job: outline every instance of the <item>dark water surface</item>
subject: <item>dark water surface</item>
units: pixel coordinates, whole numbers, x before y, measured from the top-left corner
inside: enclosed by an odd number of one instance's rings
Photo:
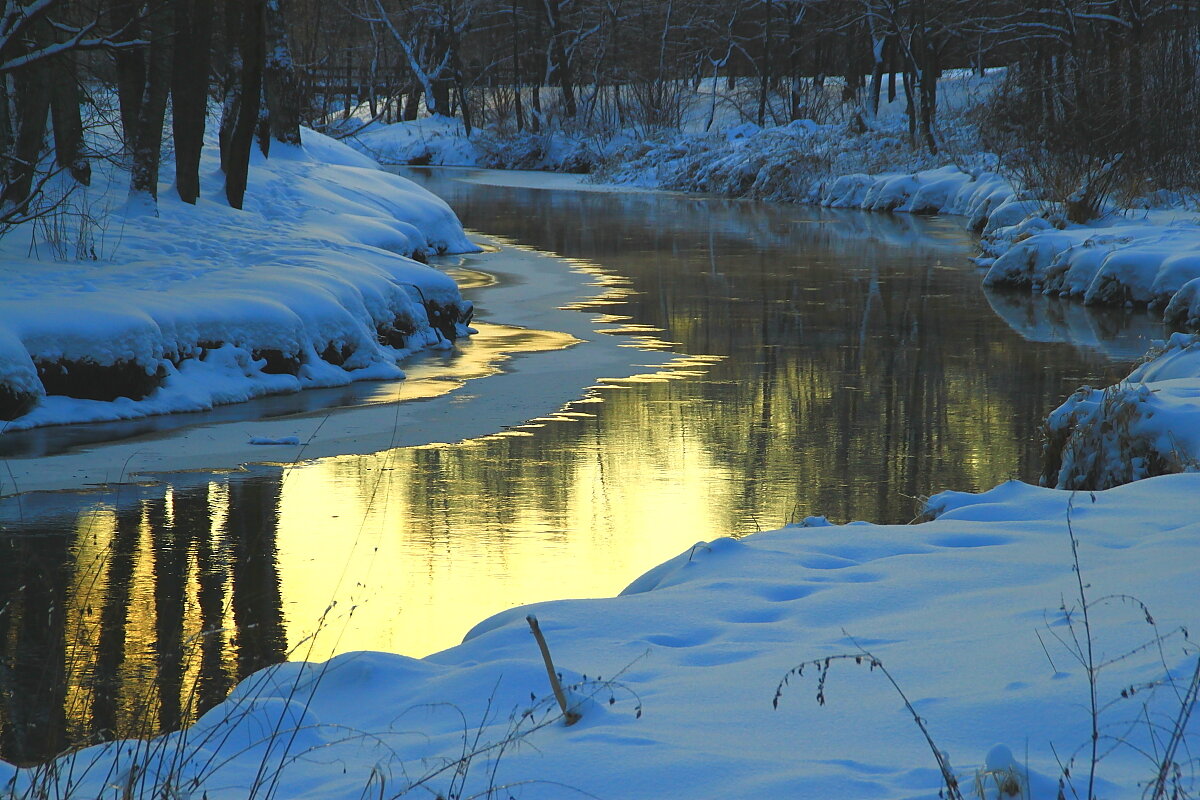
[[[603,300],[578,300],[578,311],[622,326],[634,362],[662,349],[692,357],[637,375],[594,375],[567,408],[545,407],[539,420],[510,419],[510,428],[462,443],[391,449],[244,471],[167,476],[157,483],[100,491],[27,494],[0,502],[0,758],[28,763],[89,739],[174,727],[223,696],[240,677],[274,661],[370,647],[420,656],[456,643],[474,622],[512,605],[561,597],[611,595],[646,569],[699,540],[766,529],[822,513],[835,521],[907,522],[921,497],[945,488],[984,489],[1011,477],[1037,480],[1040,420],[1080,383],[1112,383],[1162,330],[1142,315],[1101,313],[1020,295],[984,295],[960,221],[787,208],[675,196],[556,191],[471,185],[449,171],[414,173],[449,201],[469,228],[569,260],[547,268],[583,270],[605,285]],[[504,252],[467,258],[465,277],[504,263]],[[438,357],[453,372],[455,359],[470,360],[471,342]],[[478,288],[479,319],[489,321],[487,288]]]

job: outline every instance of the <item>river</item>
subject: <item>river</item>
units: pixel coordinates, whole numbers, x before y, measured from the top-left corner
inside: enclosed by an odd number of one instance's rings
[[[409,381],[274,398],[213,413],[5,437],[0,455],[43,465],[91,459],[126,465],[147,442],[173,442],[195,462],[186,470],[0,499],[0,757],[25,764],[90,740],[175,727],[220,698],[245,674],[273,662],[367,648],[421,656],[451,646],[478,620],[513,605],[558,598],[613,595],[644,570],[702,540],[764,530],[823,514],[833,521],[905,522],[916,516],[921,497],[946,488],[980,490],[1010,478],[1037,481],[1042,418],[1078,385],[1113,383],[1162,331],[1146,315],[983,291],[960,220],[795,208],[665,194],[536,189],[516,177],[450,170],[405,172],[446,198],[489,252],[441,260],[477,305],[478,336],[408,364]],[[229,469],[194,446],[206,431],[236,430],[242,438],[267,426],[324,436],[297,461]]]

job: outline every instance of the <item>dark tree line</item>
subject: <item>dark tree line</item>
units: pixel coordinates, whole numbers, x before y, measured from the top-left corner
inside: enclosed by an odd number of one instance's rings
[[[459,116],[469,134],[480,126],[518,132],[563,127],[586,133],[632,129],[644,133],[681,127],[688,107],[711,95],[708,123],[716,118],[717,98],[735,96],[746,119],[766,126],[806,118],[867,124],[885,100],[904,103],[912,146],[938,151],[939,78],[947,68],[1008,67],[1005,87],[990,101],[984,126],[995,148],[1033,172],[1022,179],[1040,185],[1075,183],[1085,208],[1111,190],[1115,181],[1142,173],[1164,187],[1200,183],[1193,151],[1200,103],[1200,0],[1059,0],[1043,5],[1011,0],[337,0],[4,0],[0,29],[0,214],[11,221],[28,214],[46,170],[43,157],[52,141],[56,166],[84,184],[90,178],[85,130],[103,96],[117,97],[123,153],[131,169],[131,192],[155,197],[164,132],[174,145],[177,191],[190,203],[199,193],[198,162],[210,105],[220,105],[221,159],[228,203],[240,208],[245,194],[249,156],[256,142],[267,153],[272,141],[297,143],[300,124],[345,131],[338,123],[356,114],[391,122],[425,113]]]
[[[0,32],[0,224],[18,222],[40,213],[39,190],[46,181],[64,169],[81,184],[89,183],[91,158],[121,157],[130,169],[130,195],[156,201],[165,139],[174,150],[175,187],[181,199],[194,204],[200,192],[199,162],[211,100],[223,100],[220,143],[227,202],[238,209],[243,204],[250,153],[255,143],[267,154],[272,141],[299,144],[298,76],[290,55],[286,11],[278,0],[5,0]],[[90,151],[84,128],[105,124],[109,97],[116,100],[115,129],[120,139],[120,153]]]
[[[461,116],[466,128],[495,124],[520,131],[558,123],[586,130],[678,128],[686,96],[722,80],[741,91],[743,114],[760,126],[837,113],[870,119],[885,98],[905,103],[912,144],[937,152],[938,79],[947,68],[1009,67],[1007,84],[996,100],[987,124],[1008,138],[996,145],[1010,151],[1033,144],[1070,157],[1109,161],[1121,153],[1126,169],[1150,170],[1159,181],[1195,180],[1195,159],[1183,144],[1196,140],[1200,3],[1195,0],[1056,0],[1045,5],[1014,0],[345,0],[338,14],[318,0],[297,0],[293,23],[306,67],[304,110],[307,123],[320,126],[362,104],[385,121],[414,118],[420,110]]]
[[[1200,138],[1200,3],[1192,0],[1074,0],[1000,17],[994,26],[1013,51],[1005,85],[987,109],[986,122],[995,145],[1018,171],[1023,183],[1065,200],[1069,217],[1082,221],[1096,212],[1110,194],[1200,187],[1200,163],[1194,143]]]

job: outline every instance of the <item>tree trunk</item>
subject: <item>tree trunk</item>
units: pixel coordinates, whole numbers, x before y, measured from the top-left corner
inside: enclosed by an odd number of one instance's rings
[[[522,132],[525,126],[522,99],[523,77],[520,56],[520,31],[517,0],[511,0],[511,18],[512,28],[511,37],[514,104],[514,113],[517,131]]]
[[[91,167],[84,153],[83,142],[83,130],[80,112],[80,94],[76,71],[76,63],[73,53],[66,52],[52,58],[49,63],[51,115],[57,164],[67,169],[75,180],[84,185],[90,185]]]
[[[171,63],[173,36],[172,25],[174,21],[170,6],[180,0],[168,0],[146,18],[145,32],[149,40],[144,84],[134,131],[131,170],[130,196],[147,193],[156,202],[164,121],[172,74]]]
[[[263,61],[263,0],[243,0],[241,33],[239,51],[241,59],[240,80],[238,84],[236,102],[230,110],[232,115],[229,126],[228,153],[225,169],[226,177],[225,191],[228,202],[234,208],[242,208],[247,183],[249,162],[261,104]]]
[[[352,105],[351,88],[353,85],[353,73],[352,56],[351,51],[347,49],[344,56],[344,83],[343,106],[343,120],[349,120],[352,112]]]
[[[200,193],[199,166],[205,129],[207,105],[207,93],[211,68],[210,50],[212,35],[213,0],[176,0],[175,13],[175,25],[176,35],[171,90],[173,114],[172,122],[176,167],[176,189],[183,202],[194,204]]]
[[[771,41],[773,34],[773,5],[772,0],[767,0],[765,10],[766,15],[761,40],[761,59],[759,69],[759,88],[757,110],[757,123],[760,127],[765,124],[769,89],[773,75],[772,70],[773,61],[771,51]]]
[[[10,106],[9,83],[7,75],[0,75],[0,187],[6,186],[8,181],[9,169],[8,157],[11,152],[15,139],[13,128],[13,120],[10,113]]]
[[[906,116],[908,135],[910,145],[915,147],[917,135],[917,102],[913,90],[915,74],[907,67],[902,77],[906,104]]]
[[[271,139],[281,143],[298,146],[301,142],[299,119],[299,97],[297,75],[287,38],[281,0],[265,0],[264,13],[265,56],[263,71],[263,86]]]
[[[469,106],[462,66],[459,54],[459,37],[452,33],[450,41],[450,67],[463,121],[465,136],[470,137],[472,133],[473,125],[471,110]]]
[[[535,73],[531,82],[532,86],[531,102],[532,112],[530,116],[531,128],[536,133],[540,131],[542,119],[542,107],[541,103],[542,87],[550,76],[549,56],[543,40],[543,25],[545,14],[538,8],[542,0],[531,0],[533,5],[532,12],[533,27],[532,46],[535,52],[542,52],[543,75],[539,76]]]
[[[9,171],[10,179],[4,187],[0,202],[13,205],[24,211],[30,199],[37,164],[44,142],[47,116],[50,103],[49,78],[47,65],[43,62],[36,62],[14,73],[16,92],[18,121],[15,140],[12,151],[12,164]]]
[[[561,19],[556,4],[557,0],[542,0],[551,35],[550,64],[553,77],[559,85],[563,100],[565,117],[574,118],[577,113],[577,107],[570,64],[563,41],[564,34],[561,28]]]
[[[419,112],[420,101],[422,94],[422,89],[419,83],[414,80],[405,96],[402,114],[403,121],[414,121],[418,118]]]
[[[928,150],[932,155],[938,152],[934,131],[937,101],[937,83],[940,76],[940,67],[938,55],[931,43],[922,42],[924,63],[921,69],[919,86],[920,98],[920,122],[921,134]]]
[[[801,25],[804,13],[803,6],[789,9],[788,41],[789,45],[788,53],[790,84],[789,120],[794,121],[800,119],[806,111],[803,107],[802,99],[801,36],[802,30]]]
[[[224,70],[222,116],[219,131],[220,163],[222,172],[228,173],[234,129],[240,107],[244,68],[242,49],[243,22],[245,18],[245,9],[228,1],[225,5],[225,24],[224,37],[226,48]]]
[[[873,64],[868,99],[868,111],[873,118],[878,115],[881,97],[883,78],[885,69],[886,55],[889,40],[887,36],[875,31],[872,24],[872,46]]]
[[[122,135],[127,155],[133,153],[135,145],[134,138],[140,115],[140,105],[143,99],[146,80],[146,54],[142,48],[119,48],[114,51],[114,58],[118,99],[122,124]],[[126,42],[140,38],[142,31],[139,4],[136,0],[110,0],[109,11],[110,26],[116,31],[114,39],[119,42]]]

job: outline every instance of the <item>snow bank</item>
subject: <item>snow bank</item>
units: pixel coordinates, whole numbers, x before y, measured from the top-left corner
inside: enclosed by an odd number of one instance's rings
[[[539,133],[529,131],[500,133],[490,128],[476,129],[468,138],[460,119],[435,116],[391,125],[374,122],[364,125],[352,120],[341,124],[345,142],[359,151],[384,164],[477,167],[516,170],[543,170],[566,173],[589,173],[598,165],[604,153],[612,152],[615,142],[601,142],[594,137],[576,136],[560,129]]]
[[[449,206],[423,188],[380,170],[374,162],[330,138],[305,130],[302,148],[274,147],[270,160],[256,154],[243,211],[226,206],[214,140],[207,143],[201,165],[202,197],[194,207],[181,202],[171,186],[161,185],[157,217],[123,205],[127,174],[108,165],[98,170],[93,187],[75,189],[51,220],[8,235],[0,245],[0,415],[9,430],[59,423],[121,419],[160,413],[201,410],[266,394],[347,383],[351,380],[402,376],[395,362],[414,349],[441,345],[464,331],[471,311],[451,278],[412,259],[433,253],[475,250]]]
[[[376,122],[360,124],[354,119],[344,123],[355,127],[340,132],[346,144],[377,161],[386,164],[453,166],[479,166],[482,162],[482,154],[474,141],[465,134],[461,120],[438,115],[390,125]]]
[[[19,770],[0,764],[0,783],[11,781],[17,795],[71,798],[113,798],[168,793],[219,800],[257,795],[328,800],[383,796],[506,797],[694,798],[769,797],[905,798],[938,796],[941,774],[900,698],[868,658],[831,661],[820,687],[824,708],[814,702],[824,658],[869,650],[899,682],[967,791],[1011,765],[1030,800],[1052,800],[1058,793],[1058,760],[1079,753],[1090,734],[1086,672],[1070,653],[1070,628],[1060,607],[1079,610],[1067,519],[1077,539],[1096,649],[1107,660],[1161,635],[1165,643],[1107,663],[1099,672],[1100,727],[1118,738],[1099,766],[1098,797],[1137,798],[1155,774],[1147,719],[1173,718],[1179,704],[1169,687],[1145,686],[1164,677],[1187,683],[1197,659],[1175,628],[1195,622],[1195,564],[1200,555],[1200,525],[1194,507],[1177,501],[1200,493],[1200,475],[1172,475],[1087,495],[1007,483],[983,494],[944,493],[929,501],[937,520],[916,526],[795,526],[747,537],[701,543],[643,575],[616,599],[558,601],[506,611],[479,624],[462,645],[421,660],[379,653],[348,653],[324,663],[291,663],[256,673],[188,730],[150,741],[104,744],[58,760],[53,769]],[[581,722],[565,728],[550,697],[546,671],[524,618],[535,612]],[[1154,626],[1138,605],[1098,600],[1110,592],[1135,594],[1153,612]],[[772,709],[778,683],[794,666],[816,658],[803,677],[792,675]],[[1077,759],[1071,773],[1081,794],[1088,766]]]
[[[1175,334],[1160,353],[1134,369],[1122,383],[1102,389],[1083,386],[1048,417],[1043,483],[1066,489],[1105,488],[1159,474],[1200,471],[1200,335]]]
[[[954,214],[967,216],[969,226],[979,231],[993,218],[1011,217],[1016,200],[1010,183],[995,173],[995,158],[982,153],[963,161],[965,168],[944,165],[939,158],[913,151],[907,144],[902,121],[882,118],[862,133],[851,133],[844,124],[820,124],[806,119],[768,128],[742,123],[719,133],[673,135],[657,140],[643,141],[618,151],[598,174],[603,180],[686,191],[845,208],[929,214]]]
[[[1078,298],[1090,305],[1144,305],[1167,314],[1168,321],[1180,327],[1195,328],[1198,321],[1192,301],[1195,289],[1179,294],[1189,283],[1200,277],[1200,215],[1166,212],[1138,218],[1123,218],[1109,223],[1056,229],[1038,215],[1012,226],[994,229],[988,248],[999,256],[986,262],[990,265],[984,285],[1026,288],[1046,294]],[[1169,217],[1170,221],[1156,224],[1155,217]]]

